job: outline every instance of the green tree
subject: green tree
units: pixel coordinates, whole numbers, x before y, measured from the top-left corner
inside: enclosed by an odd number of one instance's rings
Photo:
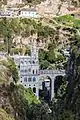
[[[41,69],[47,69],[49,67],[50,63],[46,60],[45,60],[41,62],[40,65]]]

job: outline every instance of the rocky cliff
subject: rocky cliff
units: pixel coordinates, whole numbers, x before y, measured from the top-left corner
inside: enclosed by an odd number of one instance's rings
[[[29,107],[29,105],[33,103],[36,104],[40,103],[34,95],[31,90],[32,89],[26,89],[20,85],[19,85],[16,83],[18,79],[18,75],[15,64],[14,64],[13,60],[6,56],[1,56],[0,59],[0,120],[24,120],[26,116],[26,112],[28,111]]]
[[[61,94],[64,93],[63,95],[58,97],[59,98],[55,100],[54,98],[53,103],[53,116],[55,119],[56,120],[79,120],[80,116],[80,41],[79,36],[76,36],[76,33],[72,39],[71,37],[72,42],[71,43],[71,55],[66,66],[66,71],[67,77],[66,75],[65,81],[69,83],[64,85],[66,86],[66,90],[65,92],[62,88]],[[58,113],[58,117],[57,115]]]
[[[42,4],[37,5],[37,9],[40,14],[44,16],[49,17],[50,15],[50,17],[58,15],[61,15],[68,14],[74,11],[77,11],[79,6],[80,6],[80,1],[78,0],[69,0],[71,1],[67,0],[45,0],[47,1],[40,3]]]

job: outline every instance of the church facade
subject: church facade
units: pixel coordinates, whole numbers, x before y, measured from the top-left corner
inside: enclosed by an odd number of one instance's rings
[[[31,55],[23,56],[16,55],[10,56],[13,58],[18,70],[19,76],[19,83],[23,85],[26,88],[31,88],[35,96],[36,95],[38,100],[39,96],[39,90],[42,89],[42,83],[45,82],[45,86],[47,91],[49,91],[51,95],[51,100],[54,96],[54,81],[56,76],[60,75],[64,76],[65,75],[65,71],[63,70],[64,71],[52,70],[40,70],[39,66],[38,55],[38,49],[36,45],[36,39],[32,39],[31,44]],[[49,78],[50,78],[50,79],[47,79]],[[51,83],[50,80],[51,79]]]
[[[29,56],[30,55],[25,56],[13,55],[12,58],[13,58],[18,70],[19,76],[19,83],[21,84],[26,88],[31,88],[34,93],[37,97],[38,99],[39,93],[39,78],[40,72],[39,74],[40,71],[39,70],[38,55],[38,51],[36,47],[36,41],[33,39],[31,47],[31,55]]]

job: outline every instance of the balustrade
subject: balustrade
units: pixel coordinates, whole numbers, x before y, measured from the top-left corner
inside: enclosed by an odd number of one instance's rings
[[[65,70],[40,70],[40,74],[54,74],[65,73]]]

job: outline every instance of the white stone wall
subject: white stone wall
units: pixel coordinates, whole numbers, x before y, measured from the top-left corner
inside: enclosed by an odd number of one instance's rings
[[[36,11],[28,11],[24,10],[26,11],[21,11],[20,15],[19,16],[32,18],[37,18],[38,16]]]
[[[26,88],[31,88],[33,92],[33,88],[36,88],[36,92],[34,93],[37,97],[38,99],[39,95],[39,67],[38,62],[34,57],[30,56],[23,56],[13,55],[15,56],[11,56],[13,57],[15,62],[17,66],[18,71],[20,80],[19,81],[20,85],[21,84]]]

